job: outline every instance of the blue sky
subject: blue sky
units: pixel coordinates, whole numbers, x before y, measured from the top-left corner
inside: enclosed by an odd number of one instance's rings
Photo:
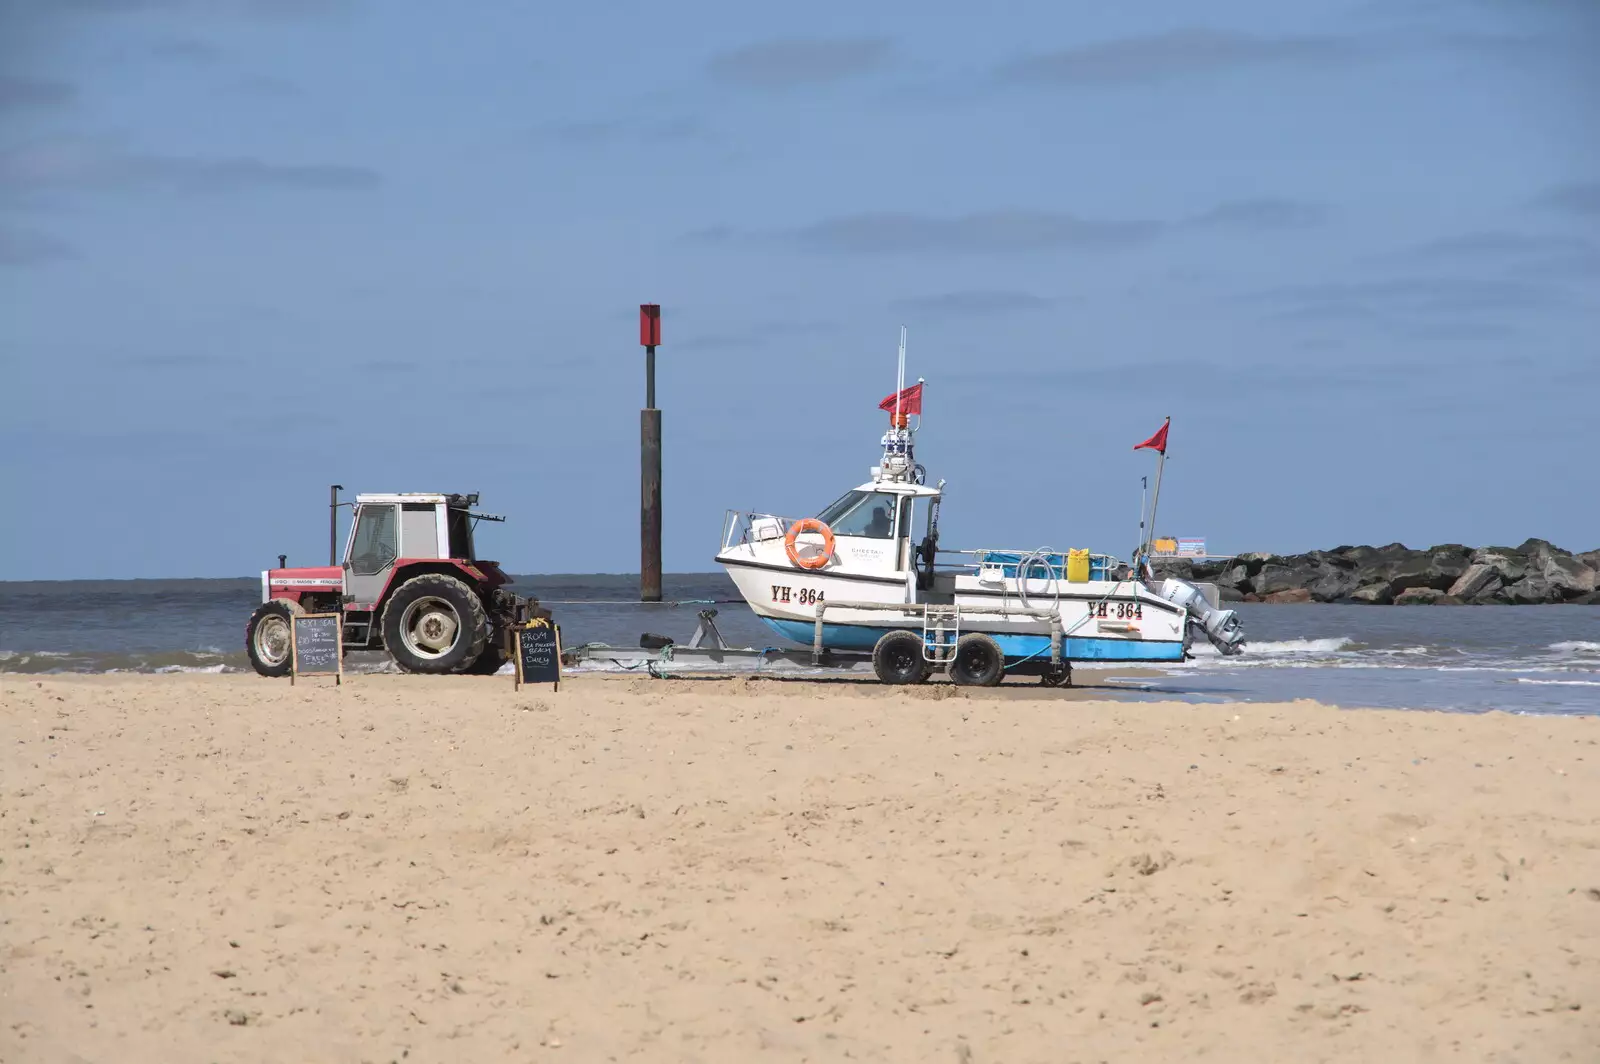
[[[0,437],[7,508],[0,579],[237,574],[323,556],[327,483],[360,490],[473,490],[512,521],[485,534],[485,546],[517,572],[636,570],[638,409],[644,399],[636,304],[664,304],[665,552],[669,570],[707,570],[725,507],[816,512],[873,464],[900,324],[910,328],[910,374],[929,379],[919,458],[948,483],[944,544],[1131,550],[1148,454],[1130,448],[1173,415],[1161,532],[1207,537],[1214,549],[1292,551],[1352,542],[1517,542],[1536,535],[1579,550],[1599,547],[1600,143],[1591,120],[1600,102],[1600,8],[1586,0],[1070,4],[822,3],[783,9],[728,3],[575,5],[324,0],[0,0]]]

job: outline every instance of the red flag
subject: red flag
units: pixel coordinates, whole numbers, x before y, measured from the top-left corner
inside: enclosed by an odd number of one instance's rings
[[[1169,416],[1158,431],[1145,441],[1134,446],[1135,450],[1148,448],[1153,449],[1164,455],[1167,444],[1167,439],[1170,422]]]
[[[921,415],[921,404],[923,384],[919,383],[887,397],[881,402],[879,409],[893,413],[896,409],[896,402],[898,397],[899,413]]]

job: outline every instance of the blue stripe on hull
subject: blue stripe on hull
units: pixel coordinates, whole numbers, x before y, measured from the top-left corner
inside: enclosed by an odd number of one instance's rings
[[[1183,660],[1183,643],[1069,636],[1063,640],[1062,655],[1068,661],[1104,661],[1123,662]],[[882,636],[892,629],[884,626],[823,624],[824,648],[871,651]],[[1049,657],[1050,636],[1033,634],[1006,634],[990,632],[1009,661],[1036,656]],[[814,623],[779,619],[762,616],[762,620],[778,635],[799,644],[811,646],[814,634]]]

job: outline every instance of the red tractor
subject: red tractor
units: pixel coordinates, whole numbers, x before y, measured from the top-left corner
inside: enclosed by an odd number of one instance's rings
[[[310,613],[342,613],[345,650],[386,650],[402,671],[441,674],[492,674],[507,662],[507,635],[512,628],[536,616],[549,616],[537,603],[504,590],[511,581],[495,562],[475,558],[472,533],[477,520],[504,521],[501,517],[471,512],[478,494],[358,494],[342,566],[291,568],[280,567],[262,572],[262,605],[251,615],[246,632],[247,653],[256,672],[269,677],[287,676],[291,668],[291,616]]]

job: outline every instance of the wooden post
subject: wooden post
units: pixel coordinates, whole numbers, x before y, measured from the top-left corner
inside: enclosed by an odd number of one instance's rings
[[[645,304],[640,306],[640,342],[646,351],[646,404],[641,413],[641,602],[658,602],[662,600],[661,533],[662,529],[661,456],[661,411],[655,407],[655,353],[661,339],[660,305]]]
[[[522,654],[522,629],[520,626],[514,630],[513,642],[514,682],[514,691],[519,691],[523,681]]]

